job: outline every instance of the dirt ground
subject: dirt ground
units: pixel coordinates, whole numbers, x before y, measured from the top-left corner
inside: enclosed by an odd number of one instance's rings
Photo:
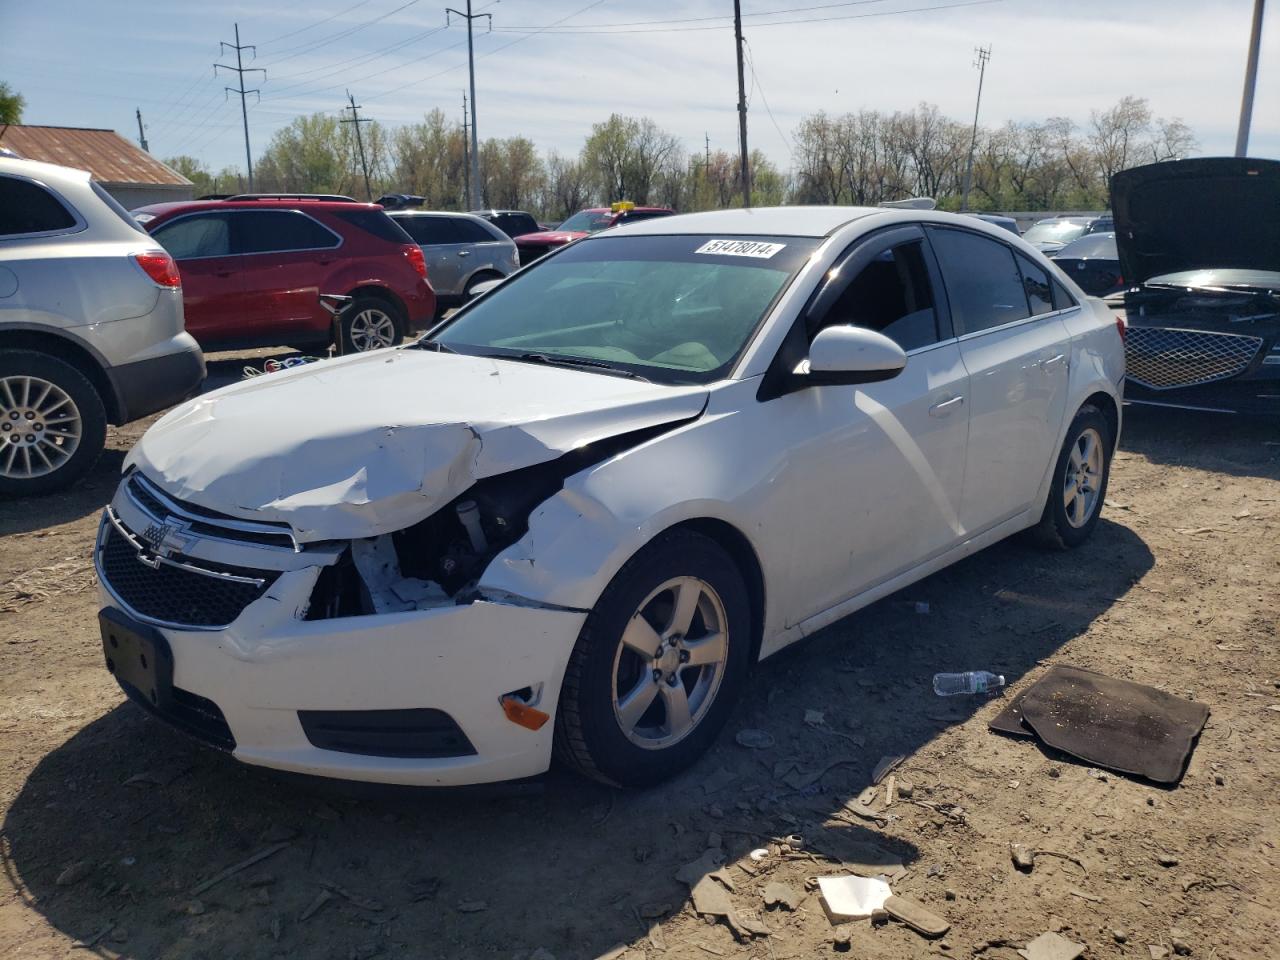
[[[1275,425],[1130,408],[1103,521],[1083,550],[1051,555],[1017,541],[1003,543],[845,620],[760,667],[720,742],[691,772],[657,790],[624,794],[553,771],[541,790],[493,795],[350,791],[255,770],[192,744],[127,704],[101,664],[90,552],[100,510],[111,494],[124,453],[147,423],[115,431],[95,475],[72,492],[39,501],[0,504],[0,955],[7,958],[416,958],[757,958],[973,956],[1017,960],[1015,950],[1047,930],[1085,946],[1085,957],[1275,958],[1280,955],[1280,752],[1280,673],[1276,603],[1280,581],[1280,432]],[[1054,663],[1070,663],[1202,700],[1213,711],[1180,786],[1167,790],[1106,773],[986,729],[1003,699],[935,698],[929,680],[936,670],[985,668],[1006,674],[1015,693]],[[892,887],[950,921],[945,937],[929,941],[900,923],[831,925],[808,881],[868,857],[868,843],[903,865]],[[699,918],[676,872],[711,848],[723,854],[734,909],[769,933],[740,943],[726,924]],[[911,796],[858,804],[879,759],[903,755],[894,778]],[[1011,841],[1044,851],[1029,874],[1013,868]],[[773,881],[788,886],[796,908],[765,907],[761,893]],[[734,741],[745,727],[769,730],[776,745],[753,751]],[[202,891],[200,884],[261,850],[269,856]],[[778,843],[792,833],[806,838],[798,852]]]

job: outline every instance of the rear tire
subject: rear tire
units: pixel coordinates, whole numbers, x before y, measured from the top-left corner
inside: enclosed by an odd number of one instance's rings
[[[735,705],[748,671],[751,646],[751,611],[743,578],[732,558],[713,540],[691,531],[676,530],[662,535],[632,558],[609,584],[585,622],[568,664],[558,707],[554,741],[555,757],[584,776],[615,785],[646,786],[661,782],[690,766],[714,741]]]
[[[365,294],[356,296],[343,315],[342,330],[344,353],[359,353],[397,345],[403,341],[405,324],[400,310],[388,301],[382,298]]]
[[[1047,500],[1040,521],[1032,530],[1033,537],[1042,545],[1052,549],[1071,549],[1083,544],[1091,535],[1098,522],[1105,498],[1114,443],[1107,420],[1098,408],[1087,404],[1079,410],[1068,429],[1064,445],[1055,464]]]
[[[90,381],[70,363],[48,354],[29,350],[0,351],[0,496],[15,497],[43,495],[65,488],[86,474],[97,461],[105,445],[106,417],[103,401]]]

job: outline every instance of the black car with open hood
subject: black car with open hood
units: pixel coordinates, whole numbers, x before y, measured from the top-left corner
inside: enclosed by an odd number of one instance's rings
[[[1152,164],[1123,171],[1112,177],[1111,186],[1120,268],[1129,286],[1124,296],[1128,328],[1126,351],[1128,374],[1125,399],[1136,402],[1228,412],[1280,414],[1280,161],[1249,158],[1201,158]]]

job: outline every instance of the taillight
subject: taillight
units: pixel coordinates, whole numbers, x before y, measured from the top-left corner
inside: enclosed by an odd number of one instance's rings
[[[134,259],[153,282],[160,286],[170,288],[181,288],[181,277],[174,259],[168,254],[161,251],[144,253],[135,255]]]
[[[1123,343],[1125,341],[1127,332],[1127,321],[1125,317],[1117,314],[1116,321],[1117,330]]]
[[[421,249],[417,245],[405,246],[404,253],[414,270],[423,278],[427,278],[427,269],[424,255]]]

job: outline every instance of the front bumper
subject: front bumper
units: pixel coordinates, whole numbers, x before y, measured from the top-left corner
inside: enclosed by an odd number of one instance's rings
[[[533,690],[533,705],[553,714],[567,662],[586,613],[487,601],[400,613],[310,621],[299,620],[320,570],[315,566],[285,573],[228,628],[212,631],[157,627],[172,651],[173,686],[192,703],[215,706],[234,740],[233,755],[246,763],[309,775],[379,783],[436,786],[490,783],[539,775],[549,768],[553,722],[534,732],[507,719],[499,698],[515,690]],[[298,712],[383,711],[441,711],[453,720],[475,752],[447,757],[375,756],[316,747],[309,738]],[[103,607],[119,607],[119,600],[100,585]]]

